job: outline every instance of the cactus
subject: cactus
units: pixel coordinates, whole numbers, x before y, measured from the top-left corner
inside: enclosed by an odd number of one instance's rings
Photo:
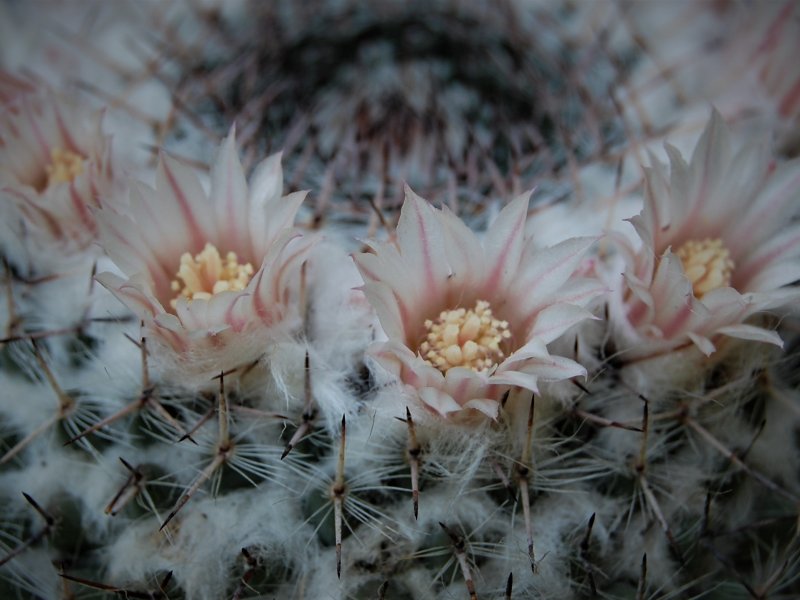
[[[0,8],[8,25],[0,82],[0,244],[3,259],[0,424],[0,596],[11,598],[789,598],[800,594],[800,481],[797,306],[798,250],[798,70],[791,60],[799,12],[791,1],[761,6],[598,3],[381,2],[57,4],[39,1]]]

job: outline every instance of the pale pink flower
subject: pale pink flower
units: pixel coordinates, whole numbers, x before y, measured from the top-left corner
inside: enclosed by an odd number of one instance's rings
[[[100,243],[114,263],[127,275],[127,279],[106,272],[96,278],[145,321],[150,338],[165,345],[180,370],[203,372],[230,368],[255,358],[265,349],[265,331],[290,330],[299,323],[299,270],[311,243],[291,226],[306,192],[297,192],[281,197],[283,182],[280,154],[272,155],[255,168],[249,188],[236,149],[234,132],[223,142],[211,172],[210,193],[205,191],[194,171],[174,159],[162,154],[156,173],[155,190],[143,184],[132,185],[128,204],[97,212]]]
[[[112,159],[110,138],[102,130],[102,112],[90,112],[69,98],[58,96],[45,88],[6,73],[0,73],[0,191],[6,209],[13,207],[16,211],[7,218],[20,221],[26,234],[33,237],[38,247],[55,247],[57,252],[70,253],[85,249],[96,239],[96,225],[92,210],[100,206],[104,198],[112,194],[116,181],[116,170]]]
[[[531,238],[525,235],[528,195],[519,196],[503,209],[482,240],[448,209],[436,210],[408,188],[397,229],[396,243],[374,244],[372,253],[357,254],[354,258],[365,281],[364,292],[375,309],[389,341],[374,344],[369,353],[439,415],[461,417],[473,409],[495,419],[503,395],[513,385],[537,392],[539,381],[555,381],[585,375],[585,368],[570,359],[550,354],[546,346],[574,325],[592,316],[583,306],[605,289],[596,280],[572,276],[593,239],[571,239],[547,249],[537,250]]]
[[[778,163],[772,160],[766,145],[749,144],[734,152],[726,124],[715,110],[695,149],[689,165],[674,147],[666,145],[671,165],[670,173],[655,157],[646,173],[645,200],[643,212],[630,220],[642,241],[640,249],[621,242],[626,261],[624,275],[609,305],[619,344],[626,357],[650,356],[693,344],[708,356],[715,351],[715,339],[721,335],[782,345],[777,333],[744,322],[753,315],[783,305],[798,297],[798,289],[784,287],[800,278],[800,224],[792,220],[800,207],[800,161]]]

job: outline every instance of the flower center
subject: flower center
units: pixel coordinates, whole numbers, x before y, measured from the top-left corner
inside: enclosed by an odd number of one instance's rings
[[[77,153],[61,148],[54,148],[51,152],[51,163],[45,167],[47,178],[46,188],[61,183],[67,183],[71,182],[84,171],[84,157]]]
[[[202,299],[209,299],[212,295],[225,291],[242,291],[250,281],[253,275],[253,266],[249,263],[240,264],[237,255],[233,252],[228,252],[223,260],[218,250],[214,245],[207,243],[202,252],[193,257],[188,251],[181,256],[179,269],[176,275],[176,279],[171,282],[171,290],[178,293],[170,302],[173,309],[177,307],[177,301],[183,297],[189,300]]]
[[[478,300],[473,309],[467,310],[463,308],[442,311],[437,320],[426,320],[425,325],[427,332],[425,339],[419,346],[419,353],[428,363],[444,372],[453,367],[466,367],[478,372],[487,371],[497,365],[505,356],[499,344],[512,336],[507,322],[494,318],[489,302]]]
[[[677,250],[676,255],[680,258],[686,275],[692,283],[694,295],[698,298],[715,289],[722,287],[730,286],[732,272],[735,266],[728,250],[719,238],[707,239],[701,241],[691,240],[685,243]]]

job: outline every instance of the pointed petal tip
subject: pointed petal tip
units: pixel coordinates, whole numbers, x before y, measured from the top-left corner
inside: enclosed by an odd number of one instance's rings
[[[536,186],[528,190],[522,192],[514,197],[511,202],[524,202],[528,203],[530,200],[533,194],[536,189]]]
[[[716,347],[708,337],[693,333],[692,331],[687,334],[693,345],[704,355],[708,357],[716,351]]]
[[[709,120],[715,122],[722,122],[724,125],[724,119],[721,113],[714,104],[711,104],[710,109],[710,115]]]
[[[239,156],[236,140],[236,127],[235,122],[230,128],[227,135],[220,142],[216,155],[214,163],[217,164],[223,161],[223,157],[229,158],[234,156],[238,162]]]
[[[430,205],[429,202],[414,191],[407,182],[404,182],[404,194],[405,202],[410,202],[420,204],[422,203]]]

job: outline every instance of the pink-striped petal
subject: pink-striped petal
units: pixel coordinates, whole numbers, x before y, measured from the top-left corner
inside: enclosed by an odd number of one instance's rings
[[[531,192],[527,192],[517,197],[504,207],[490,227],[486,234],[484,245],[486,257],[486,273],[483,286],[486,291],[507,289],[517,274],[524,244],[524,236],[528,205]]]
[[[537,316],[533,327],[529,335],[546,343],[550,342],[560,337],[568,330],[575,325],[586,320],[597,319],[591,312],[582,307],[570,304],[554,304],[543,309]]]
[[[451,272],[447,263],[442,230],[437,213],[432,206],[406,186],[406,198],[402,208],[397,228],[397,238],[402,256],[408,267],[408,273],[413,278],[412,285],[434,297],[443,295],[444,289]]]
[[[480,243],[477,236],[454,214],[447,207],[443,207],[439,217],[444,238],[444,246],[448,264],[450,268],[450,279],[448,284],[451,296],[458,294],[469,288],[475,289],[482,280],[485,269],[485,257]]]
[[[471,399],[476,398],[483,398],[489,396],[488,376],[483,373],[478,373],[471,369],[460,367],[455,367],[450,369],[445,373],[445,377],[443,391],[449,394],[459,404],[463,406]]]
[[[444,388],[444,375],[437,369],[425,362],[403,344],[390,340],[387,342],[377,343],[369,349],[369,356],[373,357],[378,363],[404,383],[418,389],[425,387],[433,387]]]
[[[147,283],[138,278],[124,279],[110,272],[104,272],[95,276],[96,280],[141,318],[151,318],[163,310],[157,299],[149,292]]]
[[[663,337],[672,338],[684,329],[692,315],[692,288],[690,283],[683,272],[680,259],[669,251],[662,256],[653,279],[651,293],[656,305],[654,324],[659,328]]]
[[[715,187],[728,175],[727,167],[731,158],[731,147],[728,130],[719,112],[714,108],[708,124],[704,130],[692,155],[690,163],[690,170],[691,184],[689,190],[689,212],[683,216],[688,220],[706,207],[716,212],[717,207],[712,204],[716,202],[724,202],[728,199],[714,194]]]
[[[650,154],[650,168],[645,169],[645,202],[641,217],[644,222],[643,225],[652,237],[654,243],[659,243],[658,241],[665,231],[673,225],[673,212],[676,207],[671,205],[670,181],[667,175],[664,165],[654,155]]]
[[[737,265],[734,276],[739,289],[757,291],[768,289],[763,282],[758,283],[766,270],[774,266],[785,270],[785,276],[781,279],[773,276],[769,286],[773,289],[794,282],[791,271],[796,269],[800,255],[800,225],[788,227],[783,231],[761,245],[758,249],[751,253],[741,265]]]
[[[200,251],[208,240],[217,239],[216,230],[213,223],[214,217],[213,208],[195,173],[188,167],[163,152],[156,171],[156,189],[163,200],[159,208],[162,214],[162,218],[176,228],[173,234],[190,241],[187,250],[194,253]]]
[[[554,296],[561,291],[580,263],[586,251],[597,238],[572,238],[547,249],[539,250],[527,249],[524,265],[510,285],[506,295],[510,309],[515,315],[524,331],[529,328],[536,314],[546,306],[554,302]],[[590,295],[589,290],[582,291]]]
[[[774,169],[755,200],[751,204],[746,214],[742,216],[738,223],[734,223],[730,233],[726,236],[737,260],[741,263],[741,257],[746,255],[752,248],[765,241],[792,219],[797,212],[797,192],[800,187],[800,158],[785,163],[774,165]]]
[[[364,290],[367,297],[371,299],[371,283],[381,283],[389,287],[396,304],[396,311],[400,318],[403,334],[397,339],[402,339],[411,344],[411,338],[418,336],[424,320],[433,316],[427,312],[428,303],[424,297],[425,290],[418,287],[402,258],[393,247],[386,245],[375,254],[369,253],[360,253],[353,255],[353,259],[366,283]],[[389,329],[395,329],[395,325],[389,324]],[[380,296],[384,299],[389,299],[384,295]]]
[[[235,134],[235,127],[232,127],[227,138],[223,141],[211,170],[211,198],[216,214],[217,227],[221,238],[227,240],[225,251],[234,251],[241,257],[247,256],[249,261],[254,256],[249,237],[250,206],[246,180],[236,147]]]

